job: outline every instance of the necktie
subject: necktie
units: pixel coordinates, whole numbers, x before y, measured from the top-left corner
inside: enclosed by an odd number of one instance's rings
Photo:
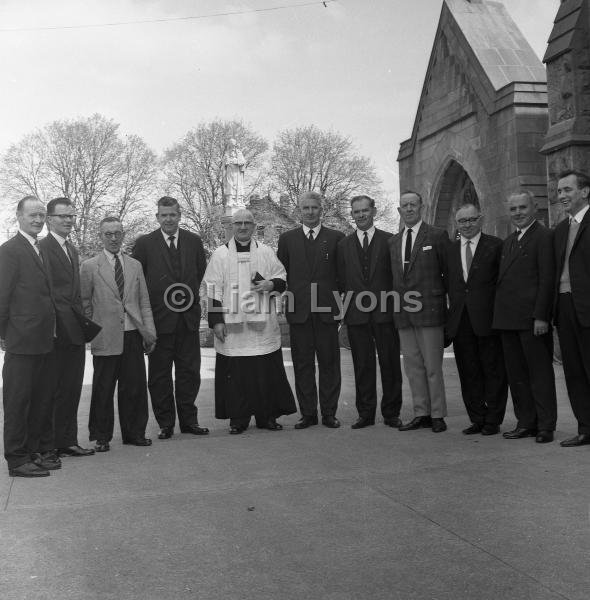
[[[169,242],[169,250],[172,267],[173,272],[176,279],[180,279],[180,262],[179,253],[177,248],[175,244],[175,236],[171,234],[168,238]]]
[[[518,243],[518,237],[520,234],[521,233],[520,230],[516,230],[513,237],[510,249],[510,252],[514,252],[516,250]]]
[[[38,256],[42,263],[44,262],[40,251],[39,241],[35,238],[34,245],[35,250]]]
[[[410,261],[412,249],[412,230],[410,227],[407,231],[405,248],[404,257],[404,273],[407,269]]]
[[[473,258],[473,256],[471,246],[471,240],[467,240],[466,245],[465,257],[466,261],[466,269],[467,273],[469,273],[471,266]]]
[[[115,257],[115,279],[121,300],[123,299],[124,293],[124,276],[122,266],[118,254]]]
[[[66,253],[67,256],[71,264],[73,264],[73,259],[69,243],[67,242],[69,241],[65,241],[64,246]]]
[[[365,230],[363,238],[363,243],[362,247],[364,252],[366,253],[368,250],[369,243],[368,242],[368,234]]]
[[[313,242],[314,240],[313,231],[311,228],[309,231],[308,237],[309,241]]]

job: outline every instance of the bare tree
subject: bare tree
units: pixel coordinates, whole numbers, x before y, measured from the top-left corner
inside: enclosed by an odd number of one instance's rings
[[[344,212],[347,201],[351,196],[362,193],[373,195],[379,195],[380,181],[371,160],[357,153],[351,139],[333,131],[323,131],[314,125],[284,130],[278,133],[273,149],[271,164],[271,173],[279,190],[287,194],[291,203],[295,206],[299,195],[307,191],[316,191],[324,195],[328,203],[328,212]]]
[[[33,194],[45,201],[56,196],[65,196],[73,202],[78,216],[73,236],[83,254],[89,253],[95,246],[95,225],[107,213],[116,214],[126,221],[132,221],[135,228],[142,213],[140,209],[148,188],[153,184],[156,172],[156,159],[154,154],[138,136],[120,137],[118,124],[96,113],[92,117],[73,120],[55,121],[27,136],[9,148],[2,160],[0,172],[5,194],[9,202],[15,203],[22,195]]]
[[[201,123],[187,133],[181,140],[165,151],[163,161],[163,176],[166,192],[179,199],[187,225],[201,235],[206,246],[210,248],[216,245],[222,237],[222,230],[219,217],[223,214],[223,159],[229,139],[234,138],[243,152],[246,163],[246,198],[256,190],[264,177],[263,162],[268,145],[266,141],[241,121],[227,121],[217,120],[207,123]]]

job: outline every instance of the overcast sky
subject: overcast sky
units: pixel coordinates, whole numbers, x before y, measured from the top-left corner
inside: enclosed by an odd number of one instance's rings
[[[410,135],[443,0],[340,0],[324,4],[307,0],[2,0],[0,7],[0,152],[29,132],[53,120],[100,113],[120,123],[124,133],[138,133],[159,153],[178,139],[201,120],[242,118],[271,142],[277,130],[312,123],[351,136],[361,152],[372,158],[388,192],[397,196],[397,152],[399,144]],[[504,5],[538,55],[542,57],[560,0],[504,0]],[[6,31],[19,28],[68,26],[195,16],[223,12],[269,8],[298,4],[309,5],[240,15],[119,26],[28,31]]]

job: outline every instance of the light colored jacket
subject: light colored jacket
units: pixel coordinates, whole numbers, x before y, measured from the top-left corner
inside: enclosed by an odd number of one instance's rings
[[[92,354],[102,356],[123,354],[124,340],[125,314],[126,312],[143,338],[149,332],[155,337],[156,333],[147,289],[141,264],[136,260],[126,255],[122,255],[125,282],[124,287],[124,297],[121,301],[116,283],[113,269],[104,253],[100,253],[94,257],[83,262],[81,266],[80,281],[82,302],[85,315],[100,325],[102,329],[91,343]]]

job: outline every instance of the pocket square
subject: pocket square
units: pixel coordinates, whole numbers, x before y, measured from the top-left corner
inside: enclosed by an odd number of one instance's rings
[[[423,251],[431,250],[432,248],[432,247],[430,244],[429,246],[425,246],[423,247]]]

